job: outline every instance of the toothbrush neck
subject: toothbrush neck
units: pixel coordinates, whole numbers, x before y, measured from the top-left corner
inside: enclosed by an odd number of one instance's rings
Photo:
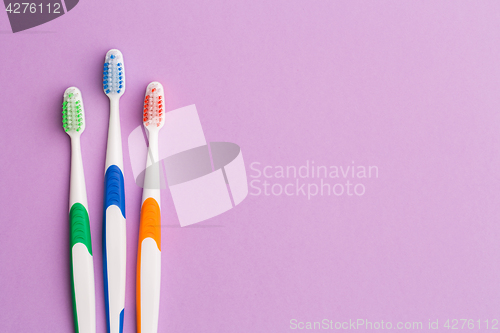
[[[113,165],[117,165],[123,171],[123,156],[122,152],[121,131],[120,127],[119,106],[119,98],[110,98],[110,113],[108,135],[107,147],[106,160],[106,171],[109,166]]]
[[[113,98],[115,97],[111,98],[110,99],[110,110],[111,112],[115,111],[118,112],[119,110],[119,98]]]
[[[152,130],[148,132],[148,142],[149,144],[147,162],[147,166],[149,166],[154,163],[158,162],[159,158],[158,145],[158,131],[156,130]]]
[[[159,160],[158,145],[158,132],[157,128],[152,130],[148,130],[148,140],[149,144],[145,174],[144,183],[143,198],[143,202],[148,198],[154,198],[160,207],[160,188],[162,188],[162,177],[161,164]]]
[[[71,164],[70,187],[70,198],[69,209],[75,203],[79,202],[87,208],[87,200],[85,183],[84,176],[84,171],[81,151],[80,144],[80,135],[76,135],[71,137]]]

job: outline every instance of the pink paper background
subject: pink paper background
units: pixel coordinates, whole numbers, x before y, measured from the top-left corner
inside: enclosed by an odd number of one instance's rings
[[[6,13],[0,13],[1,190],[0,259],[0,332],[68,332],[72,330],[68,238],[69,140],[61,126],[60,106],[65,88],[78,85],[84,97],[87,125],[82,141],[92,231],[96,278],[97,332],[105,332],[101,240],[104,162],[107,132],[108,102],[99,85],[104,52],[117,47],[124,53],[128,84],[121,106],[125,169],[128,254],[125,332],[135,332],[135,271],[141,190],[134,182],[127,148],[127,135],[140,124],[143,93],[148,82],[158,79],[167,90],[168,110],[196,103],[207,141],[228,141],[240,144],[247,167],[256,160],[264,165],[302,165],[308,160],[327,165],[378,165],[380,178],[367,181],[363,197],[323,197],[251,196],[229,212],[191,227],[180,229],[168,190],[163,191],[162,278],[159,332],[290,332],[290,320],[306,321],[363,319],[395,322],[439,320],[441,328],[446,319],[500,319],[500,179],[500,1],[323,1],[260,0],[256,1],[81,1],[72,11],[47,24],[12,35]]]

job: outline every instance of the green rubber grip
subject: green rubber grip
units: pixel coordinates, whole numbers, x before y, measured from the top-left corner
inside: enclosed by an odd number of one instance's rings
[[[74,203],[71,208],[69,213],[70,217],[70,248],[71,250],[76,243],[83,243],[87,248],[91,256],[92,254],[91,237],[90,230],[89,217],[86,208],[80,203]]]

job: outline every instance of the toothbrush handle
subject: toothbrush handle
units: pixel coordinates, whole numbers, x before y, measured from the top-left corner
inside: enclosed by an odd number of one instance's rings
[[[73,305],[75,332],[84,333],[96,333],[95,291],[94,278],[93,260],[90,231],[89,218],[86,208],[80,203],[74,203],[70,210],[70,255],[71,281],[73,300]]]
[[[124,307],[125,303],[126,258],[126,230],[125,207],[124,178],[121,170],[117,165],[112,165],[106,170],[105,177],[105,188],[103,220],[103,264],[104,286],[105,301],[108,333],[119,333],[123,332]]]
[[[154,198],[150,197],[145,199],[142,205],[141,212],[139,235],[139,243],[138,250],[136,298],[137,324],[137,333],[156,333],[158,328],[161,269],[161,230],[160,226],[161,222],[160,206]]]

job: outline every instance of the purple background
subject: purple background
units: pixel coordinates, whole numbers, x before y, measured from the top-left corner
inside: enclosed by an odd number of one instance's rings
[[[63,90],[72,85],[79,86],[84,96],[87,124],[82,140],[95,260],[97,315],[97,332],[105,332],[101,239],[104,164],[109,108],[100,84],[100,71],[106,51],[116,47],[124,53],[128,85],[121,106],[125,167],[128,252],[125,332],[135,332],[135,278],[139,211],[142,191],[134,184],[127,147],[127,135],[141,123],[141,105],[146,84],[156,79],[167,89],[168,111],[195,103],[208,141],[231,141],[240,145],[247,166],[256,160],[264,165],[303,165],[308,159],[324,165],[378,165],[381,177],[367,181],[363,197],[324,197],[250,196],[233,210],[192,227],[180,228],[168,190],[163,191],[162,276],[159,332],[289,332],[291,319],[302,321],[365,319],[373,321],[423,321],[439,319],[441,328],[447,318],[500,319],[500,207],[499,203],[500,91],[500,1],[306,1],[274,0],[270,1],[144,1],[132,3],[120,1],[83,1],[62,17],[22,33],[11,34],[6,13],[0,14],[0,39],[2,128],[0,132],[2,221],[0,227],[0,328],[2,332],[68,332],[73,328],[69,281],[68,208],[70,142],[61,125],[61,106]]]

